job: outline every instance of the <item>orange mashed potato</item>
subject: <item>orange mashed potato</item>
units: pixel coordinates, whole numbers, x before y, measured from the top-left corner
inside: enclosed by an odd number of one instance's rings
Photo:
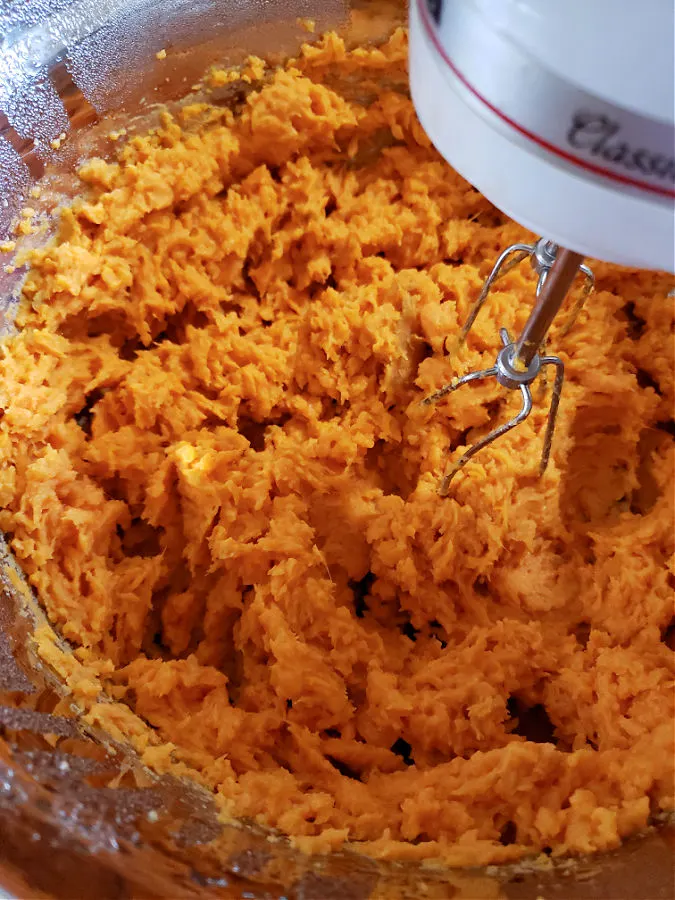
[[[307,852],[349,844],[371,855],[484,865],[538,853],[583,853],[609,848],[673,807],[673,451],[672,278],[596,264],[597,289],[570,333],[550,346],[566,360],[567,378],[549,470],[536,476],[550,386],[535,389],[535,414],[457,474],[447,500],[436,493],[448,460],[510,413],[517,400],[491,380],[467,387],[429,408],[419,401],[460,373],[493,364],[500,325],[517,332],[535,296],[533,277],[525,265],[501,280],[464,349],[453,353],[457,332],[500,250],[527,236],[446,165],[423,134],[406,91],[406,35],[398,31],[384,47],[349,50],[332,34],[281,69],[251,80],[236,109],[191,104],[121,150],[116,161],[91,160],[82,168],[83,197],[61,214],[58,240],[30,255],[18,336],[4,343],[0,365],[0,524],[56,630],[103,672],[107,692],[152,726],[173,764],[211,790],[225,815],[248,817],[285,834]]]

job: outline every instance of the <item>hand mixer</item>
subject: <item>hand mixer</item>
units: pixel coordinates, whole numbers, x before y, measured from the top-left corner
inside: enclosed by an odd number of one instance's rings
[[[492,367],[456,379],[423,401],[429,404],[470,382],[490,377],[523,396],[520,412],[467,449],[442,480],[440,494],[446,494],[452,477],[479,451],[524,421],[534,405],[530,387],[546,366],[556,370],[539,471],[547,467],[564,376],[563,360],[541,353],[549,329],[578,273],[584,273],[585,285],[563,335],[593,287],[593,274],[583,261],[586,255],[628,266],[675,271],[675,6],[671,0],[592,0],[410,0],[410,78],[412,95],[420,121],[441,155],[498,208],[536,234],[547,235],[532,245],[515,244],[500,255],[459,335],[464,341],[497,278],[528,257],[538,277],[535,302],[522,333],[515,339],[500,328],[501,348]]]

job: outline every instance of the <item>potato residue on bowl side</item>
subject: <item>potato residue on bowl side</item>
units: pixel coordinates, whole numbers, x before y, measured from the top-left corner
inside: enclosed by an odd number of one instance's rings
[[[491,380],[465,388],[429,408],[419,401],[460,373],[493,364],[500,325],[516,334],[535,297],[533,276],[524,266],[503,278],[463,349],[456,351],[456,336],[496,257],[509,243],[530,238],[448,167],[423,134],[406,91],[406,34],[398,30],[384,47],[348,49],[330,34],[286,66],[244,86],[237,111],[203,103],[188,105],[146,136],[131,138],[112,163],[95,158],[82,167],[83,197],[61,213],[58,239],[30,255],[18,335],[4,344],[0,364],[0,525],[55,627],[102,676],[112,703],[98,706],[99,725],[123,703],[155,730],[140,750],[149,765],[190,775],[213,792],[225,816],[248,817],[289,835],[303,851],[327,851],[348,843],[373,856],[478,865],[514,860],[533,853],[575,854],[611,848],[673,805],[673,479],[672,278],[596,264],[597,289],[573,329],[550,346],[565,359],[567,376],[551,463],[541,480],[537,472],[550,386],[535,389],[535,414],[456,475],[449,498],[438,498],[438,482],[453,455],[509,415],[517,400]],[[72,680],[73,700],[91,701],[85,682]]]

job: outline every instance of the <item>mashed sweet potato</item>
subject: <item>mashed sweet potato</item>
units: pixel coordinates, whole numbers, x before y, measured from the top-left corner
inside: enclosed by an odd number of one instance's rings
[[[436,490],[449,459],[511,410],[516,400],[491,380],[465,388],[429,409],[419,402],[458,373],[493,363],[500,325],[516,333],[533,301],[533,279],[525,266],[502,279],[464,349],[453,356],[456,334],[499,251],[527,236],[449,168],[428,143],[405,92],[406,34],[398,31],[384,48],[348,51],[333,34],[281,70],[254,77],[236,110],[192,103],[148,135],[131,139],[114,162],[92,160],[82,168],[83,198],[61,214],[59,239],[30,256],[19,335],[4,344],[0,364],[0,525],[56,629],[103,673],[107,692],[152,726],[157,739],[145,759],[179,767],[212,790],[223,811],[277,828],[310,852],[352,843],[372,855],[482,865],[543,851],[580,853],[609,848],[673,805],[673,451],[672,278],[596,264],[597,290],[569,335],[551,345],[566,361],[567,376],[550,469],[536,477],[548,394],[540,387],[531,419],[458,473],[446,500]]]

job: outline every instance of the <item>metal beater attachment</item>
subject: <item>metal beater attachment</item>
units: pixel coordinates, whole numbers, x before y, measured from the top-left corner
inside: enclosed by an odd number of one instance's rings
[[[532,245],[517,243],[509,246],[499,257],[485,283],[463,327],[459,337],[459,346],[463,345],[495,282],[529,257],[531,266],[538,276],[536,296],[540,295],[558,254],[558,245],[547,239],[541,238]],[[594,275],[590,268],[582,262],[578,269],[585,275],[584,287],[577,302],[574,307],[567,322],[563,327],[560,336],[564,336],[571,328],[594,286]]]
[[[442,481],[439,490],[441,496],[447,495],[451,479],[476,453],[524,421],[530,414],[533,404],[530,386],[545,367],[554,367],[555,376],[540,465],[540,475],[544,472],[548,464],[555,425],[564,378],[564,364],[559,357],[539,354],[555,315],[559,311],[578,272],[582,271],[586,278],[585,288],[564,331],[569,330],[593,286],[594,278],[590,269],[584,264],[582,255],[557,247],[553,242],[542,239],[533,245],[515,244],[505,250],[498,259],[480,294],[462,331],[459,339],[463,342],[483,305],[495,280],[529,256],[533,267],[539,276],[534,307],[520,336],[513,342],[505,328],[500,329],[502,347],[493,366],[488,369],[469,373],[445,386],[424,400],[424,404],[431,404],[469,382],[492,377],[509,390],[520,390],[522,397],[522,409],[508,422],[496,428],[469,448],[453,465]]]

